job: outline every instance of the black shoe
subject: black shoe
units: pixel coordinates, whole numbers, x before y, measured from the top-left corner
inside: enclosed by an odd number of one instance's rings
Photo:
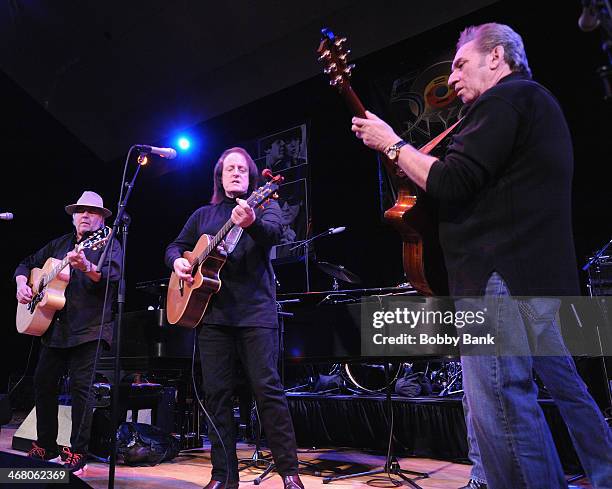
[[[32,448],[28,451],[27,456],[34,459],[46,461],[59,463],[61,460],[59,453],[57,451],[47,450],[39,446],[34,442],[32,442]]]
[[[487,484],[473,479],[470,479],[466,485],[458,489],[487,489]]]
[[[73,452],[67,447],[63,447],[63,452],[65,456],[64,467],[77,476],[83,474],[87,469],[86,458],[86,454],[81,453]]]

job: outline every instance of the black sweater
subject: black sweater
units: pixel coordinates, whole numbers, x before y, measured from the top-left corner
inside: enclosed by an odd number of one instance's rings
[[[256,221],[245,229],[234,251],[228,255],[227,260],[220,273],[220,278],[222,283],[220,291],[213,296],[203,319],[203,323],[234,326],[269,327],[277,327],[276,298],[274,275],[269,256],[271,247],[279,242],[282,233],[280,209],[276,201],[270,201],[264,208],[256,211]],[[185,251],[191,251],[202,234],[215,235],[230,217],[232,209],[236,206],[235,200],[226,198],[220,204],[201,207],[192,214],[176,239],[166,248],[165,259],[167,266],[173,269],[173,262]]]
[[[448,268],[451,291],[454,295],[481,295],[489,274],[496,270],[505,279],[513,295],[578,295],[578,281],[571,223],[571,187],[573,168],[573,152],[570,135],[564,116],[556,100],[549,91],[535,82],[515,73],[506,77],[479,97],[469,109],[443,159],[433,163],[426,185],[428,192],[441,201],[440,238]]]

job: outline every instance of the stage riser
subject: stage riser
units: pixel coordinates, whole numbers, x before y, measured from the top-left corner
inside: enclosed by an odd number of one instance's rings
[[[348,447],[385,452],[388,444],[388,424],[383,397],[325,396],[289,394],[288,400],[299,447]],[[394,447],[397,455],[423,457],[457,461],[466,460],[468,451],[462,404],[459,399],[415,399],[393,399],[394,433]],[[562,464],[568,473],[576,473],[580,466],[565,425],[555,405],[549,401],[545,400],[540,403],[552,432]]]

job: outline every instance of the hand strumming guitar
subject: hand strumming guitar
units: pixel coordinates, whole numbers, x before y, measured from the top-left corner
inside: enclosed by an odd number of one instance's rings
[[[192,274],[191,276],[192,268],[190,262],[186,258],[180,257],[174,261],[173,266],[174,271],[178,277],[180,279],[190,284],[192,284],[194,280]]]

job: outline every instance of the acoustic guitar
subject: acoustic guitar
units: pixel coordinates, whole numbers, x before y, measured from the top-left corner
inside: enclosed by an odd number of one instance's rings
[[[221,289],[220,271],[228,256],[220,245],[222,241],[234,226],[230,218],[214,237],[204,233],[199,239],[193,251],[185,251],[182,256],[187,259],[191,265],[191,274],[194,279],[193,283],[189,284],[172,272],[168,286],[167,301],[167,319],[169,323],[191,328],[197,327],[205,313],[212,296]],[[263,170],[263,175],[271,180],[254,191],[246,201],[250,207],[255,208],[262,206],[272,198],[279,197],[276,193],[283,178],[279,175],[272,177],[270,170]]]
[[[383,164],[397,192],[395,205],[384,212],[384,219],[399,232],[403,241],[403,267],[407,279],[418,292],[426,296],[448,294],[448,279],[442,251],[439,243],[438,230],[437,208],[435,203],[391,161],[382,154]],[[324,72],[330,76],[330,83],[341,95],[351,111],[357,117],[366,118],[365,108],[351,86],[350,81],[351,72],[355,65],[349,65],[347,61],[349,51],[346,47],[346,38],[337,38],[329,29],[322,29],[323,37],[317,50],[320,62],[324,64]],[[455,128],[456,123],[419,150],[427,154]]]
[[[60,310],[64,307],[66,299],[64,294],[70,278],[69,260],[66,255],[62,261],[52,257],[48,258],[42,268],[33,268],[30,273],[28,284],[31,288],[33,293],[33,300],[26,304],[18,303],[16,315],[16,326],[19,333],[37,336],[43,335],[50,325],[56,311]],[[103,227],[93,233],[86,239],[77,244],[74,250],[78,252],[85,249],[95,250],[101,248],[109,238],[110,228]]]

